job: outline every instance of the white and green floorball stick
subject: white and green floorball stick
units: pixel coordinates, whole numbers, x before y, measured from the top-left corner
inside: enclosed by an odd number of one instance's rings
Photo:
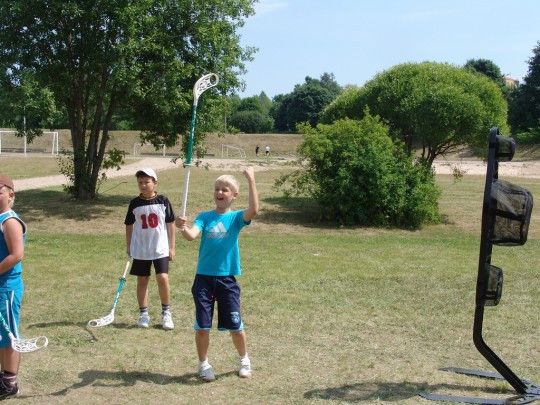
[[[193,91],[194,97],[192,111],[191,127],[186,162],[185,164],[186,168],[183,189],[183,193],[181,209],[181,216],[185,216],[186,210],[189,181],[193,146],[195,125],[196,121],[196,115],[198,100],[201,94],[208,89],[216,86],[219,82],[219,77],[213,73],[209,73],[198,79],[194,86]]]
[[[20,353],[26,353],[33,352],[40,349],[45,348],[48,344],[48,339],[44,336],[39,336],[35,338],[27,339],[19,339],[14,336],[9,326],[6,321],[1,312],[0,313],[0,322],[8,334],[11,341],[11,347],[16,351]]]
[[[128,271],[132,258],[128,257],[123,275],[120,279],[120,281],[115,298],[111,312],[107,315],[103,317],[96,319],[88,321],[88,327],[94,327],[92,328],[101,327],[111,324],[114,320],[114,315],[117,304],[124,284],[126,280],[127,271]]]

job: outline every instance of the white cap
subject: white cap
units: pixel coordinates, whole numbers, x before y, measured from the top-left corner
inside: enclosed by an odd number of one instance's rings
[[[157,181],[157,176],[154,170],[150,168],[143,168],[139,170],[138,170],[135,175],[138,177],[141,174],[147,175],[148,176],[154,178],[155,181]]]

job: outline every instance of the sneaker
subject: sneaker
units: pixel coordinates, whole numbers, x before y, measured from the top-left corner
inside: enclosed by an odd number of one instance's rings
[[[138,322],[138,326],[142,328],[148,328],[149,326],[150,316],[146,313],[142,313],[139,318]]]
[[[0,400],[2,400],[14,397],[18,395],[19,391],[18,386],[16,383],[12,386],[5,384],[2,381],[0,384]]]
[[[164,330],[170,330],[174,329],[174,323],[173,323],[171,314],[168,310],[167,312],[162,313],[162,326]]]
[[[200,379],[206,382],[211,382],[215,380],[215,377],[212,366],[207,362],[200,365],[199,366],[198,371],[198,375]]]
[[[246,378],[251,377],[252,373],[250,359],[246,357],[244,358],[240,358],[239,363],[238,376],[244,378]]]

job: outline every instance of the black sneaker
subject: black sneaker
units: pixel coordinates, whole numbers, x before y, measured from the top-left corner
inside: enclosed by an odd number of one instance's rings
[[[18,385],[16,384],[10,387],[8,387],[2,382],[0,382],[0,400],[8,399],[16,396],[19,392]]]

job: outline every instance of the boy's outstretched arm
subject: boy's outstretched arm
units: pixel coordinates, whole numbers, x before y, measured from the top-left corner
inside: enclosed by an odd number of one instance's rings
[[[200,229],[196,226],[189,228],[186,226],[187,222],[187,217],[185,216],[183,217],[177,216],[175,222],[176,227],[179,228],[182,235],[186,240],[191,241],[195,239],[198,235],[200,233]]]
[[[246,178],[248,182],[249,191],[248,200],[248,208],[243,211],[243,218],[245,222],[248,222],[256,216],[259,210],[259,201],[258,196],[255,179],[254,169],[250,166],[245,169],[243,173]]]

